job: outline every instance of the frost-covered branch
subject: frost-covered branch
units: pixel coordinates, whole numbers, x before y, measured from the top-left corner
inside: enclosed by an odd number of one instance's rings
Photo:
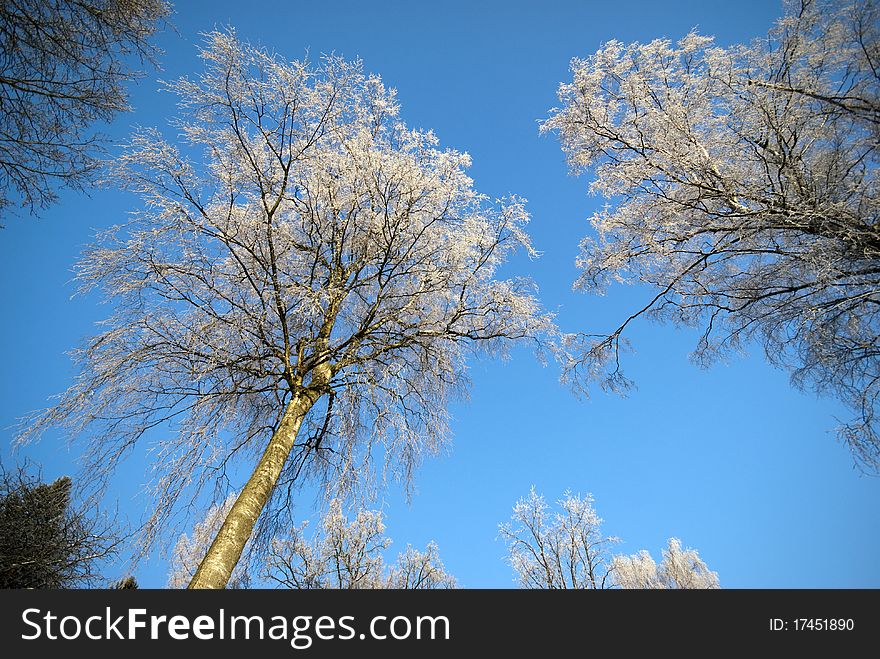
[[[532,488],[529,495],[516,503],[511,520],[499,527],[501,537],[508,546],[510,563],[522,587],[529,588],[569,589],[603,589],[611,586],[613,582],[610,548],[619,539],[604,536],[601,530],[602,520],[593,507],[592,494],[584,497],[566,492],[563,499],[557,502],[558,511],[552,513],[543,497]]]
[[[222,585],[255,527],[264,547],[281,525],[293,491],[308,480],[317,481],[330,496],[350,494],[377,473],[408,482],[423,457],[437,452],[448,442],[447,403],[466,389],[466,360],[477,353],[503,357],[513,342],[545,343],[554,333],[552,318],[541,310],[528,279],[499,279],[498,268],[517,248],[533,252],[524,229],[529,216],[520,198],[492,201],[472,188],[469,155],[440,147],[432,132],[408,129],[399,118],[395,94],[357,63],[330,56],[317,63],[287,62],[226,32],[207,35],[202,75],[168,84],[179,97],[179,115],[170,133],[181,137],[179,146],[154,129],[139,132],[114,167],[113,180],[141,195],[142,208],[132,221],[102,234],[77,265],[77,279],[84,290],[100,289],[115,309],[99,334],[74,354],[79,377],[53,408],[25,425],[25,439],[56,425],[90,439],[89,474],[104,478],[143,436],[155,442],[157,502],[145,534],[151,540],[185,491],[195,497],[203,486],[214,483],[221,501],[234,488],[226,476],[243,463],[251,473],[204,563],[215,585]]]
[[[281,587],[300,589],[324,589],[328,588],[359,589],[391,588],[398,589],[431,589],[456,587],[455,579],[446,572],[440,559],[437,545],[431,541],[424,552],[409,547],[398,556],[397,564],[387,567],[384,562],[383,554],[392,541],[383,534],[385,529],[381,512],[361,510],[350,521],[343,513],[341,503],[335,499],[321,521],[322,530],[310,539],[305,536],[306,523],[273,540],[263,576]]]
[[[620,588],[631,589],[715,589],[720,587],[717,574],[709,570],[705,563],[701,560],[696,550],[682,548],[681,542],[673,537],[668,543],[668,547],[662,553],[663,557],[659,567],[645,549],[633,556],[615,556],[613,562],[615,581]]]
[[[579,289],[600,293],[615,282],[647,284],[655,290],[641,307],[609,334],[572,336],[573,355],[566,376],[581,389],[598,380],[614,390],[630,384],[619,367],[625,329],[634,318],[645,317],[701,328],[702,335],[693,356],[701,365],[758,340],[771,363],[791,370],[794,385],[839,397],[856,416],[839,430],[859,464],[871,470],[877,466],[880,453],[875,414],[880,387],[880,224],[878,161],[880,154],[880,9],[874,0],[788,2],[786,14],[763,40],[722,49],[711,38],[692,33],[675,43],[665,40],[627,45],[613,40],[589,58],[572,60],[573,81],[559,86],[560,103],[542,128],[557,135],[575,173],[589,169],[596,175],[590,190],[615,201],[592,218],[594,233],[581,243]]]
[[[500,525],[500,536],[508,547],[508,560],[522,587],[540,589],[605,589],[612,588],[635,589],[699,589],[719,587],[717,574],[710,571],[694,549],[682,549],[679,539],[671,538],[659,568],[646,550],[629,557],[612,555],[611,551],[618,538],[604,535],[601,529],[602,520],[594,509],[592,495],[580,496],[567,492],[556,504],[558,510],[552,511],[543,497],[532,488],[528,496],[516,502],[510,522]]]

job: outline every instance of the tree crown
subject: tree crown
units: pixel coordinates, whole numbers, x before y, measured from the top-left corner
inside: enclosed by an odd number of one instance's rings
[[[447,438],[446,403],[466,386],[466,357],[475,352],[503,353],[514,340],[539,341],[553,331],[552,318],[540,310],[528,279],[499,279],[499,267],[515,248],[534,254],[524,229],[528,217],[523,200],[514,197],[495,203],[475,191],[465,169],[471,160],[465,153],[439,148],[432,132],[410,129],[400,120],[395,95],[377,77],[364,74],[361,64],[330,55],[318,63],[286,62],[260,48],[240,43],[231,31],[207,35],[202,76],[168,84],[181,100],[175,126],[183,145],[171,145],[156,129],[139,132],[114,167],[114,179],[141,195],[143,207],[130,223],[105,231],[77,265],[77,278],[85,289],[100,288],[116,309],[103,331],[75,354],[81,375],[59,403],[26,430],[31,436],[56,423],[94,438],[88,462],[106,473],[134,442],[157,425],[175,424],[159,443],[158,522],[186,485],[201,485],[206,474],[224,472],[229,459],[255,453],[276,428],[290,396],[305,391],[320,401],[308,418],[276,492],[283,498],[300,476],[311,475],[338,493],[363,480],[378,455],[382,472],[409,476],[424,454],[438,450]]]

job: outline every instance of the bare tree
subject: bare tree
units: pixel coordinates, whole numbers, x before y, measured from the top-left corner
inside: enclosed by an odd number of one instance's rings
[[[567,492],[557,503],[558,511],[551,511],[544,498],[532,488],[529,495],[515,504],[511,521],[500,525],[500,535],[509,548],[508,560],[522,588],[559,589],[718,588],[718,575],[709,570],[693,549],[683,550],[679,540],[671,538],[659,568],[645,550],[631,557],[612,556],[611,550],[618,538],[604,535],[601,529],[602,520],[594,510],[592,494],[584,497]]]
[[[627,589],[715,589],[720,587],[717,574],[709,570],[705,563],[701,560],[696,549],[683,549],[679,539],[671,538],[668,542],[668,548],[662,551],[663,557],[659,567],[645,549],[633,556],[614,556],[613,563],[615,581],[619,587]]]
[[[508,546],[510,563],[522,587],[529,588],[572,589],[601,589],[610,587],[613,583],[610,547],[619,540],[614,537],[606,537],[601,531],[602,520],[593,507],[593,497],[589,494],[585,497],[567,492],[557,503],[561,511],[551,513],[545,499],[532,488],[528,497],[519,500],[514,507],[511,521],[500,526],[500,536]]]
[[[641,315],[703,328],[694,358],[704,364],[755,339],[762,342],[769,362],[791,370],[794,385],[839,397],[857,416],[839,430],[860,465],[876,469],[880,453],[875,412],[880,383],[878,328],[880,321],[880,200],[877,164],[880,151],[880,14],[876,0],[793,0],[768,37],[746,46],[716,47],[711,38],[691,33],[676,44],[663,40],[626,45],[612,40],[590,58],[572,60],[573,81],[559,88],[560,108],[554,109],[542,129],[557,134],[574,172],[592,168],[597,176],[590,189],[615,201],[591,219],[597,236],[583,240],[577,288],[602,293],[611,282],[641,282],[654,288],[647,301],[609,334],[578,336],[581,357],[570,362],[568,376],[577,382],[600,380],[613,390],[629,386],[619,367],[627,326]]]
[[[41,482],[39,474],[31,474],[26,466],[10,471],[0,466],[0,588],[72,588],[102,585],[106,581],[100,573],[102,563],[116,554],[122,541],[122,536],[112,521],[103,514],[77,507],[72,500],[72,480],[68,477],[62,477],[49,484]]]
[[[109,121],[115,114],[128,109],[125,84],[142,74],[130,67],[130,58],[136,56],[153,63],[156,51],[148,40],[172,9],[165,0],[5,0],[0,7],[0,185],[0,213],[14,204],[26,207],[33,213],[55,202],[57,185],[80,188],[89,180],[97,165],[95,157],[102,144],[101,136],[91,131],[96,121]]]
[[[455,588],[455,579],[446,572],[440,559],[437,545],[431,541],[423,553],[409,546],[400,554],[396,565],[386,570],[383,554],[392,542],[386,535],[381,512],[362,510],[350,521],[344,516],[340,501],[335,499],[322,519],[322,531],[311,539],[305,537],[306,522],[289,533],[273,540],[266,565],[265,576],[283,587],[301,589],[375,589],[379,588],[422,589]]]
[[[475,353],[502,355],[514,340],[538,340],[554,330],[551,318],[541,312],[528,279],[496,279],[497,269],[517,247],[534,254],[523,228],[529,216],[519,198],[493,203],[473,190],[466,153],[438,149],[433,133],[409,129],[400,121],[394,94],[357,64],[330,56],[317,65],[282,61],[261,49],[239,43],[233,33],[212,33],[202,54],[207,68],[197,80],[182,79],[168,86],[180,96],[180,116],[174,125],[193,161],[153,130],[134,136],[128,153],[117,163],[117,179],[143,196],[144,207],[130,224],[107,231],[76,266],[83,288],[101,287],[117,309],[104,330],[75,355],[81,374],[59,403],[28,426],[25,438],[57,424],[93,438],[88,463],[104,474],[149,430],[173,422],[174,433],[165,432],[158,451],[158,502],[147,533],[167,518],[182,489],[224,474],[232,458],[258,461],[195,576],[190,587],[223,587],[274,491],[278,505],[287,503],[294,485],[315,477],[331,495],[346,492],[373,473],[373,456],[380,455],[379,472],[408,479],[424,454],[438,451],[447,440],[446,401],[465,390],[465,359]]]

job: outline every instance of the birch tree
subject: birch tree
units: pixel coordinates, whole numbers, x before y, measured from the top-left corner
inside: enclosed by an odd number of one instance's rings
[[[612,390],[628,387],[619,358],[630,322],[642,316],[702,328],[694,357],[701,365],[758,340],[771,364],[790,369],[795,386],[836,396],[853,410],[855,417],[839,429],[859,465],[875,470],[880,452],[875,414],[880,386],[878,334],[880,327],[880,199],[877,163],[880,150],[880,15],[876,1],[790,0],[785,15],[763,40],[722,49],[710,38],[692,32],[677,43],[660,39],[646,44],[609,42],[591,57],[571,61],[572,81],[559,87],[560,103],[542,128],[557,135],[574,173],[590,169],[596,177],[589,188],[612,202],[591,218],[595,233],[581,243],[579,290],[602,293],[613,282],[646,284],[652,291],[611,333],[576,337],[581,357],[571,361],[567,374],[575,383],[599,380]]]
[[[602,520],[594,509],[592,494],[584,497],[567,492],[557,503],[559,510],[552,513],[545,499],[532,488],[528,497],[519,500],[514,507],[511,521],[500,526],[500,536],[508,546],[509,554],[508,559],[522,587],[554,589],[602,589],[612,587],[613,576],[611,548],[619,539],[604,535],[601,530]]]
[[[171,554],[167,587],[173,589],[187,588],[235,501],[235,496],[231,495],[221,504],[211,506],[201,521],[195,524],[190,534],[181,534],[174,546]],[[225,587],[235,589],[248,588],[252,582],[246,561],[240,561],[234,569]],[[242,552],[247,554],[247,546]]]
[[[534,255],[524,228],[529,216],[520,197],[493,201],[475,191],[466,171],[469,155],[440,147],[433,132],[409,129],[399,118],[395,94],[357,63],[330,56],[317,63],[285,61],[228,33],[210,33],[203,51],[204,73],[168,85],[180,98],[176,146],[154,129],[137,133],[115,167],[115,181],[141,195],[143,206],[130,223],[105,231],[77,264],[77,279],[85,290],[100,288],[115,308],[102,331],[75,354],[80,375],[56,405],[28,426],[27,437],[57,424],[92,439],[88,460],[105,474],[138,440],[153,429],[159,473],[156,510],[146,528],[148,536],[167,518],[182,489],[222,476],[231,460],[251,460],[252,472],[193,579],[190,587],[224,587],[266,504],[285,504],[298,484],[314,478],[330,494],[346,493],[373,473],[408,479],[424,455],[438,451],[447,440],[446,402],[466,389],[466,359],[476,353],[502,356],[514,341],[538,342],[553,330],[552,320],[540,310],[528,279],[499,279],[498,268],[515,249]]]
[[[307,535],[307,521],[288,533],[273,539],[264,571],[266,578],[282,587],[298,589],[423,589],[456,588],[456,580],[445,571],[436,543],[430,542],[423,553],[409,546],[399,554],[396,564],[389,567],[385,564],[384,553],[393,542],[384,534],[385,528],[382,514],[378,511],[359,510],[352,520],[344,515],[340,500],[333,500],[321,521],[321,530],[310,539]]]
[[[627,589],[714,589],[719,588],[718,576],[708,568],[699,556],[697,551],[689,548],[683,549],[680,541],[672,537],[668,542],[668,547],[662,553],[662,560],[659,567],[645,549],[632,556],[615,556],[613,560],[615,579],[619,587]]]
[[[418,589],[449,589],[458,587],[457,581],[451,574],[447,573],[439,555],[439,547],[435,542],[430,541],[423,552],[408,545],[405,550],[398,555],[397,561],[389,570],[386,582],[388,588],[413,590]]]
[[[601,528],[603,521],[594,508],[592,495],[581,496],[566,492],[553,510],[533,487],[528,496],[519,500],[514,507],[511,520],[499,526],[501,536],[508,548],[508,560],[521,587],[533,589],[703,589],[719,587],[718,576],[708,568],[694,549],[684,549],[677,538],[670,539],[659,567],[645,549],[633,556],[612,555],[612,548],[621,539],[605,535]]]
[[[0,186],[0,212],[19,204],[33,213],[55,202],[58,186],[82,188],[95,171],[102,140],[92,127],[97,121],[107,121],[128,108],[125,84],[141,75],[128,58],[140,57],[142,61],[155,62],[156,49],[149,41],[172,9],[164,0],[5,0],[0,7]]]

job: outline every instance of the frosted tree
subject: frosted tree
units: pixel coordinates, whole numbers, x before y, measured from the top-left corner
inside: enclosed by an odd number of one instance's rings
[[[0,212],[19,203],[34,212],[51,204],[56,198],[59,184],[79,189],[89,180],[97,165],[96,159],[102,140],[92,129],[95,121],[108,121],[118,113],[128,109],[125,84],[141,74],[131,66],[134,56],[152,62],[157,54],[149,39],[171,11],[170,4],[161,0],[5,0],[0,7],[0,201]]]
[[[793,0],[768,37],[748,45],[720,48],[708,37],[691,33],[675,44],[663,39],[644,44],[608,42],[594,56],[572,60],[573,81],[559,88],[560,105],[542,127],[558,136],[574,172],[592,169],[596,178],[589,188],[614,202],[591,218],[595,234],[582,241],[577,288],[601,293],[613,282],[644,283],[654,290],[612,333],[577,337],[581,357],[569,363],[568,376],[580,384],[598,379],[613,390],[630,384],[621,371],[620,354],[630,322],[643,316],[702,328],[694,358],[703,365],[754,340],[761,342],[771,363],[791,370],[794,385],[837,396],[857,415],[839,430],[860,465],[876,469],[880,452],[875,414],[880,382],[878,339],[880,303],[880,197],[877,164],[880,153],[880,17],[876,1]]]
[[[668,543],[668,548],[664,550],[662,560],[659,567],[645,549],[633,556],[614,556],[613,563],[615,581],[619,587],[627,589],[711,589],[720,588],[717,574],[709,570],[705,563],[701,560],[696,549],[683,549],[679,539],[671,538]]]
[[[563,499],[557,501],[558,511],[552,513],[544,498],[532,488],[529,495],[516,503],[511,520],[500,526],[500,536],[508,546],[508,559],[522,587],[557,589],[603,589],[613,585],[611,547],[619,539],[605,536],[601,530],[602,521],[593,507],[593,495],[583,497],[566,492]]]
[[[259,517],[261,531],[271,527],[299,484],[315,478],[329,495],[345,494],[377,473],[407,481],[424,455],[438,451],[447,441],[446,402],[466,390],[466,359],[475,353],[503,355],[512,341],[540,342],[554,326],[540,309],[529,280],[496,278],[497,269],[516,248],[534,254],[524,229],[528,216],[521,198],[492,202],[472,188],[467,154],[439,149],[433,133],[409,129],[400,121],[394,93],[355,63],[329,56],[319,63],[287,62],[259,48],[240,43],[232,33],[211,33],[202,52],[205,68],[201,76],[169,84],[181,101],[173,132],[183,142],[179,149],[154,129],[138,133],[116,165],[114,180],[142,196],[143,208],[128,224],[105,231],[77,264],[77,279],[85,290],[101,288],[115,310],[99,334],[75,354],[80,375],[56,406],[28,424],[25,439],[57,424],[92,439],[87,462],[104,475],[150,430],[157,443],[157,507],[145,530],[149,539],[169,515],[182,490],[219,478],[221,491],[231,485],[223,479],[233,461],[244,461],[250,474],[190,586],[224,587]]]
[[[171,555],[167,587],[175,589],[186,588],[195,574],[202,560],[234,503],[235,499],[234,495],[230,495],[221,505],[211,505],[202,521],[197,523],[192,530],[191,535],[181,534],[174,547]],[[226,587],[236,589],[250,587],[251,580],[247,565],[243,562],[239,562],[234,569]]]
[[[659,568],[646,550],[629,557],[612,555],[611,551],[618,538],[606,535],[601,531],[602,520],[593,506],[593,497],[589,494],[584,497],[567,492],[556,504],[557,510],[552,510],[543,497],[532,488],[528,496],[517,501],[510,521],[500,525],[500,536],[508,547],[508,560],[521,586],[534,589],[597,589],[620,588],[626,589],[719,588],[717,574],[711,572],[694,549],[683,550],[679,540],[671,538]]]
[[[435,542],[430,541],[423,552],[408,545],[405,551],[399,554],[396,564],[389,569],[387,577],[385,581],[386,587],[396,589],[449,589],[458,587],[456,579],[445,571],[445,568],[439,556],[439,547]]]
[[[265,569],[265,577],[283,587],[301,589],[375,589],[379,588],[422,589],[455,588],[455,579],[446,572],[440,559],[437,545],[431,541],[423,553],[409,546],[399,555],[396,565],[386,568],[383,555],[392,542],[384,534],[385,528],[381,512],[362,510],[350,521],[343,513],[340,501],[335,499],[322,519],[322,530],[311,539],[306,537],[307,521],[288,534],[273,539]]]

